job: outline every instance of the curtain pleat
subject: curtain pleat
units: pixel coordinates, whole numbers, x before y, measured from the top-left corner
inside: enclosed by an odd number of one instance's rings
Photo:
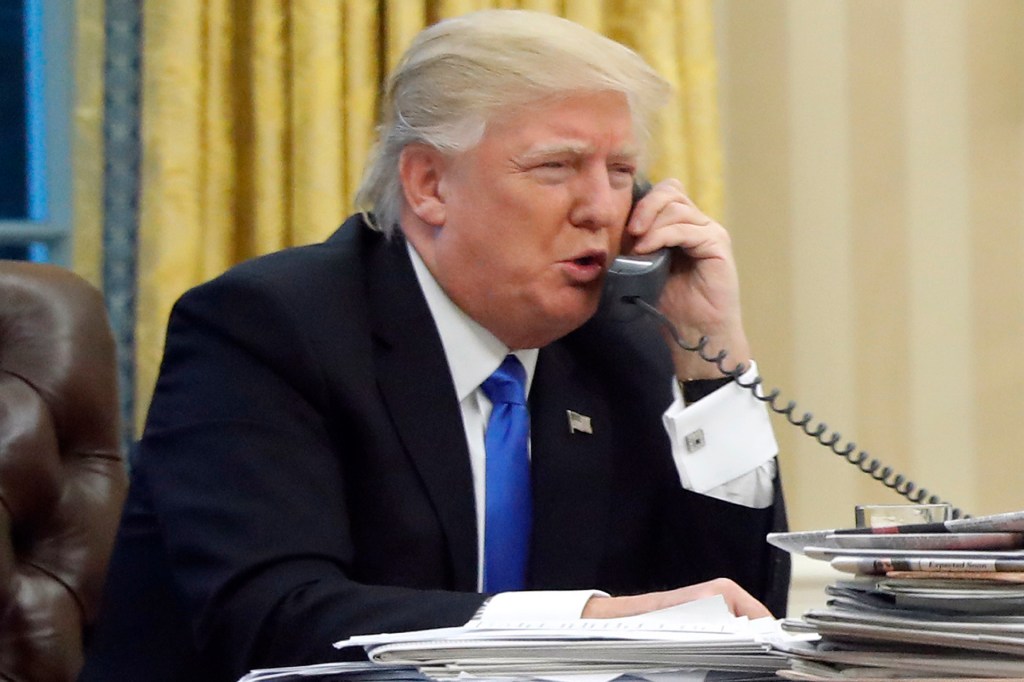
[[[201,67],[203,88],[200,125],[201,155],[196,160],[200,191],[201,231],[199,247],[194,254],[198,276],[205,278],[213,276],[229,267],[236,259],[236,236],[234,215],[240,200],[238,193],[238,150],[234,134],[237,125],[233,101],[234,69],[236,64],[235,41],[236,22],[229,0],[207,0],[205,4],[205,19],[200,26],[204,55]]]
[[[289,108],[290,82],[287,77],[287,63],[289,50],[288,23],[283,0],[251,0],[253,11],[248,39],[251,48],[253,133],[246,166],[250,172],[253,197],[251,230],[244,230],[241,236],[250,235],[252,241],[245,253],[264,253],[280,249],[289,244],[292,230],[289,220],[289,189],[293,162],[289,142]]]
[[[603,3],[596,0],[564,0],[564,12],[563,16],[594,31],[604,33],[604,24],[603,20],[604,12]]]
[[[365,161],[373,144],[377,97],[380,89],[379,44],[380,23],[377,3],[370,0],[359,0],[345,3],[345,90],[344,94],[345,136],[344,158],[345,162],[345,198],[344,207],[350,207],[361,178]],[[339,223],[344,216],[339,213],[334,222]]]
[[[447,18],[483,9],[500,6],[499,2],[484,0],[437,0],[436,3],[427,2],[428,6],[435,5],[436,11],[430,18],[433,20]]]
[[[340,3],[333,3],[325,10],[322,0],[297,0],[291,5],[290,58],[291,89],[290,144],[292,171],[288,192],[291,197],[290,218],[292,237],[296,243],[308,243],[322,237],[328,228],[338,222],[347,202],[345,168],[345,123],[342,105],[345,56],[343,19]]]
[[[207,236],[214,227],[205,223],[202,185],[205,178],[204,166],[211,162],[202,135],[205,102],[204,79],[206,55],[203,39],[206,0],[181,0],[172,3],[147,2],[144,7],[145,43],[142,116],[143,176],[140,215],[136,344],[137,380],[137,415],[145,412],[159,363],[168,311],[180,293],[203,278],[202,255],[206,252]]]
[[[404,0],[384,0],[384,13],[386,18],[385,53],[385,72],[390,73],[397,64],[399,59],[414,37],[426,24],[427,18],[427,3],[421,2],[408,2]]]
[[[678,75],[677,95],[681,102],[682,125],[677,135],[684,141],[685,153],[673,158],[673,165],[660,167],[664,174],[669,174],[674,167],[685,168],[688,175],[688,188],[697,204],[709,215],[721,217],[724,211],[723,158],[720,134],[720,119],[718,105],[718,75],[712,6],[706,0],[680,0],[674,14],[675,22],[669,31],[683,39],[667,38],[663,44],[666,51],[674,55],[673,69]],[[675,136],[666,135],[670,140]]]
[[[511,0],[507,0],[501,4],[508,8],[515,8],[561,15],[565,16],[564,9],[562,0],[520,0],[518,3]]]
[[[72,264],[75,271],[96,286],[101,286],[102,274],[102,251],[104,146],[103,133],[104,84],[103,69],[105,39],[104,34],[104,0],[76,0],[75,97],[73,116],[73,209],[74,231],[72,243]]]
[[[322,240],[348,213],[372,142],[380,84],[412,39],[428,22],[488,7],[524,8],[559,14],[618,39],[642,53],[681,93],[654,133],[656,154],[652,177],[683,177],[697,202],[713,216],[721,211],[721,173],[710,0],[346,0],[342,2],[315,0],[149,0],[145,3],[144,146],[137,337],[137,420],[141,425],[158,368],[170,306],[187,288],[216,275],[240,260],[285,247]]]

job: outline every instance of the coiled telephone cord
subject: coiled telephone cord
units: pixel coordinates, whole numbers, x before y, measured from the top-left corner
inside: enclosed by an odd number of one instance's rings
[[[825,422],[815,421],[812,413],[805,411],[801,417],[796,416],[797,404],[790,399],[783,408],[779,404],[780,391],[775,387],[765,395],[762,379],[759,375],[750,380],[741,379],[747,368],[742,362],[731,368],[724,366],[728,351],[722,350],[715,355],[710,355],[705,351],[711,339],[705,336],[700,338],[696,345],[690,345],[682,337],[673,323],[652,305],[638,297],[624,297],[623,301],[633,303],[652,316],[668,331],[677,345],[685,350],[697,353],[704,361],[714,364],[723,375],[732,379],[742,387],[749,390],[759,400],[767,404],[772,411],[785,417],[789,423],[800,428],[802,432],[865,473],[913,503],[941,504],[946,502],[924,488],[920,488],[911,480],[862,450],[858,451],[855,442],[847,441],[843,446],[841,433],[829,429]],[[970,517],[954,505],[950,514],[953,519]]]

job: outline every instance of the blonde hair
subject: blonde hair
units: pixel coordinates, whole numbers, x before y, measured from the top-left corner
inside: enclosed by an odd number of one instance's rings
[[[542,13],[520,10],[485,10],[438,22],[419,33],[389,78],[382,99],[378,136],[354,202],[358,211],[375,213],[377,228],[390,235],[398,223],[404,200],[398,168],[402,148],[411,143],[424,143],[449,154],[465,151],[480,141],[490,118],[544,99],[575,93],[612,91],[625,94],[632,113],[638,141],[645,144],[654,115],[668,100],[671,88],[638,54],[618,43],[566,19]]]

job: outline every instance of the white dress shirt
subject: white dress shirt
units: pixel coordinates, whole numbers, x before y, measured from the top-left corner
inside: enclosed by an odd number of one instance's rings
[[[670,439],[681,484],[687,489],[746,506],[762,508],[772,505],[777,447],[766,407],[733,381],[692,405],[685,405],[677,384],[672,380],[674,401],[666,410],[663,420]],[[407,244],[415,273],[439,333],[458,398],[470,456],[476,509],[485,510],[485,460],[484,433],[492,406],[480,386],[499,366],[510,351],[503,343],[454,304],[439,286],[411,244]],[[593,591],[578,592],[519,592],[492,599],[487,608],[488,618],[494,609],[517,615],[557,614],[576,618]],[[529,396],[539,349],[514,351],[526,371],[526,391]],[[484,529],[478,522],[478,576],[482,576]],[[687,437],[699,432],[703,447],[687,449]],[[756,367],[752,365],[745,376],[756,376]]]

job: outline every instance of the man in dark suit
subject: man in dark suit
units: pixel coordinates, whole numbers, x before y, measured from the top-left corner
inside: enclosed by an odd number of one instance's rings
[[[783,613],[789,567],[764,541],[764,534],[785,524],[775,472],[774,444],[763,407],[710,364],[670,346],[647,319],[625,324],[594,317],[608,264],[621,249],[642,253],[679,246],[660,307],[688,336],[708,334],[738,362],[750,361],[739,313],[737,277],[726,231],[699,211],[675,180],[660,182],[630,212],[632,187],[643,156],[644,128],[667,94],[667,86],[635,53],[569,22],[539,14],[496,11],[445,21],[421,33],[388,84],[380,143],[358,199],[370,212],[352,217],[328,241],[251,260],[183,296],[172,313],[163,363],[140,448],[109,578],[104,613],[81,680],[233,680],[251,668],[321,661],[337,656],[329,644],[350,635],[462,624],[483,607],[601,618],[639,613],[718,593],[737,614]],[[519,554],[524,569],[510,591],[489,587],[492,486],[487,469],[492,402],[483,385],[491,372],[509,362],[520,370],[528,394],[528,517]],[[516,504],[496,512],[500,518],[521,511]]]

